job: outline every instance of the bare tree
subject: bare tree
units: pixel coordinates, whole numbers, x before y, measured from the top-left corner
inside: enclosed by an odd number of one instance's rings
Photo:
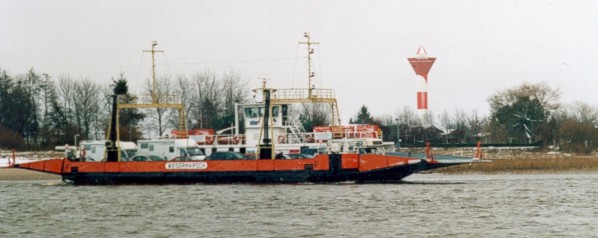
[[[222,118],[223,127],[227,127],[234,123],[235,108],[235,104],[240,103],[245,103],[248,97],[249,89],[247,88],[248,82],[247,80],[243,80],[238,72],[231,70],[223,73],[222,88],[222,98],[224,109],[223,113]]]
[[[467,116],[463,109],[456,108],[453,115],[453,123],[454,129],[461,130],[465,130],[468,128],[467,125]]]
[[[449,111],[444,110],[442,114],[439,117],[439,122],[442,127],[447,130],[453,129],[453,122],[448,112]]]
[[[487,100],[491,107],[491,116],[488,129],[491,133],[493,138],[498,141],[513,140],[517,140],[530,143],[535,140],[544,138],[545,132],[553,129],[548,128],[548,121],[550,114],[556,112],[560,107],[559,99],[561,94],[559,90],[550,88],[546,83],[531,84],[525,83],[521,85],[513,88],[509,88],[498,92]]]
[[[53,117],[64,118],[66,125],[64,135],[69,138],[75,134],[81,134],[81,139],[87,139],[97,137],[92,135],[97,133],[98,127],[98,120],[105,118],[104,114],[105,110],[101,110],[104,100],[104,96],[102,92],[102,88],[99,84],[95,83],[88,79],[75,80],[68,76],[61,76],[58,81],[57,98],[58,105],[54,108],[58,114]]]
[[[196,90],[196,86],[193,82],[183,75],[177,75],[176,79],[174,92],[179,96],[181,101],[185,108],[185,118],[187,125],[192,125],[191,117],[190,115],[193,109],[193,94]],[[179,114],[176,114],[175,119],[176,117],[177,123],[179,120]]]
[[[414,110],[410,107],[405,106],[401,112],[400,110],[397,114],[397,118],[399,118],[399,120],[400,124],[404,124],[408,126],[409,127],[413,127],[421,125],[421,123],[417,114]]]
[[[422,118],[421,118],[423,126],[429,127],[435,124],[434,115],[433,111],[432,111],[429,110],[424,113]]]
[[[58,85],[58,99],[59,107],[62,108],[62,113],[64,120],[65,125],[64,126],[65,131],[62,132],[65,137],[70,137],[78,133],[73,127],[75,126],[75,118],[74,114],[75,108],[75,104],[74,99],[71,95],[75,93],[76,88],[75,81],[71,77],[67,75],[59,76]]]
[[[192,79],[196,86],[195,88],[196,92],[193,94],[194,108],[192,112],[194,117],[197,118],[198,125],[195,127],[204,128],[220,128],[219,118],[220,112],[222,109],[221,96],[220,98],[221,88],[214,73],[207,70],[203,72],[195,74]]]
[[[148,128],[154,128],[157,122],[158,130],[158,134],[161,138],[164,133],[168,128],[172,128],[173,126],[172,122],[175,114],[171,108],[162,108],[158,107],[148,113],[148,115],[150,118],[149,123],[153,126],[148,126]],[[169,103],[170,98],[173,93],[171,78],[168,76],[161,76],[156,82],[156,90],[155,94],[156,98],[159,103]],[[152,82],[149,80],[146,81],[147,92],[152,96]]]
[[[382,126],[397,126],[397,122],[393,119],[392,115],[386,114],[385,115],[377,116],[374,117],[373,120],[375,124],[378,124]]]
[[[310,131],[316,126],[327,126],[331,124],[331,107],[328,107],[328,104],[320,103],[304,103],[298,106],[299,110],[294,110],[293,116],[297,115],[295,113],[299,113],[298,118],[300,122],[305,130]]]
[[[110,119],[112,107],[111,101],[111,97],[114,93],[113,92],[113,87],[109,85],[102,85],[99,90],[100,90],[100,96],[99,100],[98,105],[99,110],[104,113],[99,113],[97,117],[93,122],[93,127],[94,129],[90,138],[91,139],[95,139],[97,140],[102,139],[106,139],[107,135],[107,131],[109,126]]]
[[[484,129],[487,124],[487,118],[481,117],[475,109],[468,117],[467,120],[468,131],[467,136],[468,136],[472,138],[480,139],[481,136]]]
[[[75,83],[74,93],[71,94],[72,100],[74,103],[74,116],[78,127],[81,134],[82,138],[89,138],[92,130],[92,125],[100,113],[99,106],[100,100],[101,102],[100,86],[92,82],[88,79],[84,79]]]
[[[554,134],[551,138],[552,138],[556,149],[561,149],[567,151],[571,151],[585,153],[591,152],[596,146],[598,142],[598,131],[597,127],[598,123],[598,108],[595,107],[583,102],[576,102],[570,105],[566,105],[552,115],[550,128]]]
[[[488,100],[493,111],[497,110],[505,106],[511,105],[517,102],[523,97],[529,97],[532,99],[537,99],[542,107],[547,111],[553,111],[558,109],[560,105],[560,101],[559,103],[561,93],[559,89],[552,89],[547,83],[543,82],[543,83],[532,84],[524,83],[522,85],[512,88],[505,89],[498,92],[494,95],[489,98]]]
[[[595,107],[588,104],[584,102],[576,102],[571,105],[566,106],[564,109],[569,116],[579,122],[590,125],[598,125],[598,109]]]

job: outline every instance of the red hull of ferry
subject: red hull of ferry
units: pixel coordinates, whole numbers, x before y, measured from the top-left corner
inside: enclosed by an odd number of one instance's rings
[[[78,162],[65,159],[53,159],[17,165],[14,167],[62,175],[63,180],[79,184],[171,184],[204,183],[293,183],[307,182],[321,183],[351,181],[362,182],[387,182],[398,181],[418,171],[425,170],[427,165],[435,162],[406,157],[368,154],[361,155],[355,154],[344,154],[340,155],[319,155],[312,159],[258,160],[221,160],[187,161],[124,162]]]

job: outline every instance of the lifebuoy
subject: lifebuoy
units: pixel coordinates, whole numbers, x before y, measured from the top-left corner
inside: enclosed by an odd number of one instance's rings
[[[279,135],[278,140],[279,143],[285,143],[285,137],[283,135]]]
[[[206,135],[205,138],[205,143],[208,144],[212,144],[213,142],[213,138],[214,140],[213,136],[209,135]]]
[[[240,140],[239,141],[239,136],[234,136],[232,140],[233,145],[234,144],[238,144]]]

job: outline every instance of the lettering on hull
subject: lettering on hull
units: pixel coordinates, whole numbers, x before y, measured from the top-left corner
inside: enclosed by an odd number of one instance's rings
[[[165,168],[168,170],[172,170],[191,169],[206,169],[208,168],[208,164],[205,162],[170,162],[165,164]]]

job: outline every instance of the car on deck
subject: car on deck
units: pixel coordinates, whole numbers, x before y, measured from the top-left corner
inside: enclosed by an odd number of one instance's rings
[[[153,155],[136,155],[132,157],[129,161],[141,162],[142,161],[164,161],[165,159],[159,156]]]
[[[238,152],[228,151],[224,151],[226,152],[214,152],[207,157],[206,159],[209,160],[240,160],[247,159],[244,155]]]

